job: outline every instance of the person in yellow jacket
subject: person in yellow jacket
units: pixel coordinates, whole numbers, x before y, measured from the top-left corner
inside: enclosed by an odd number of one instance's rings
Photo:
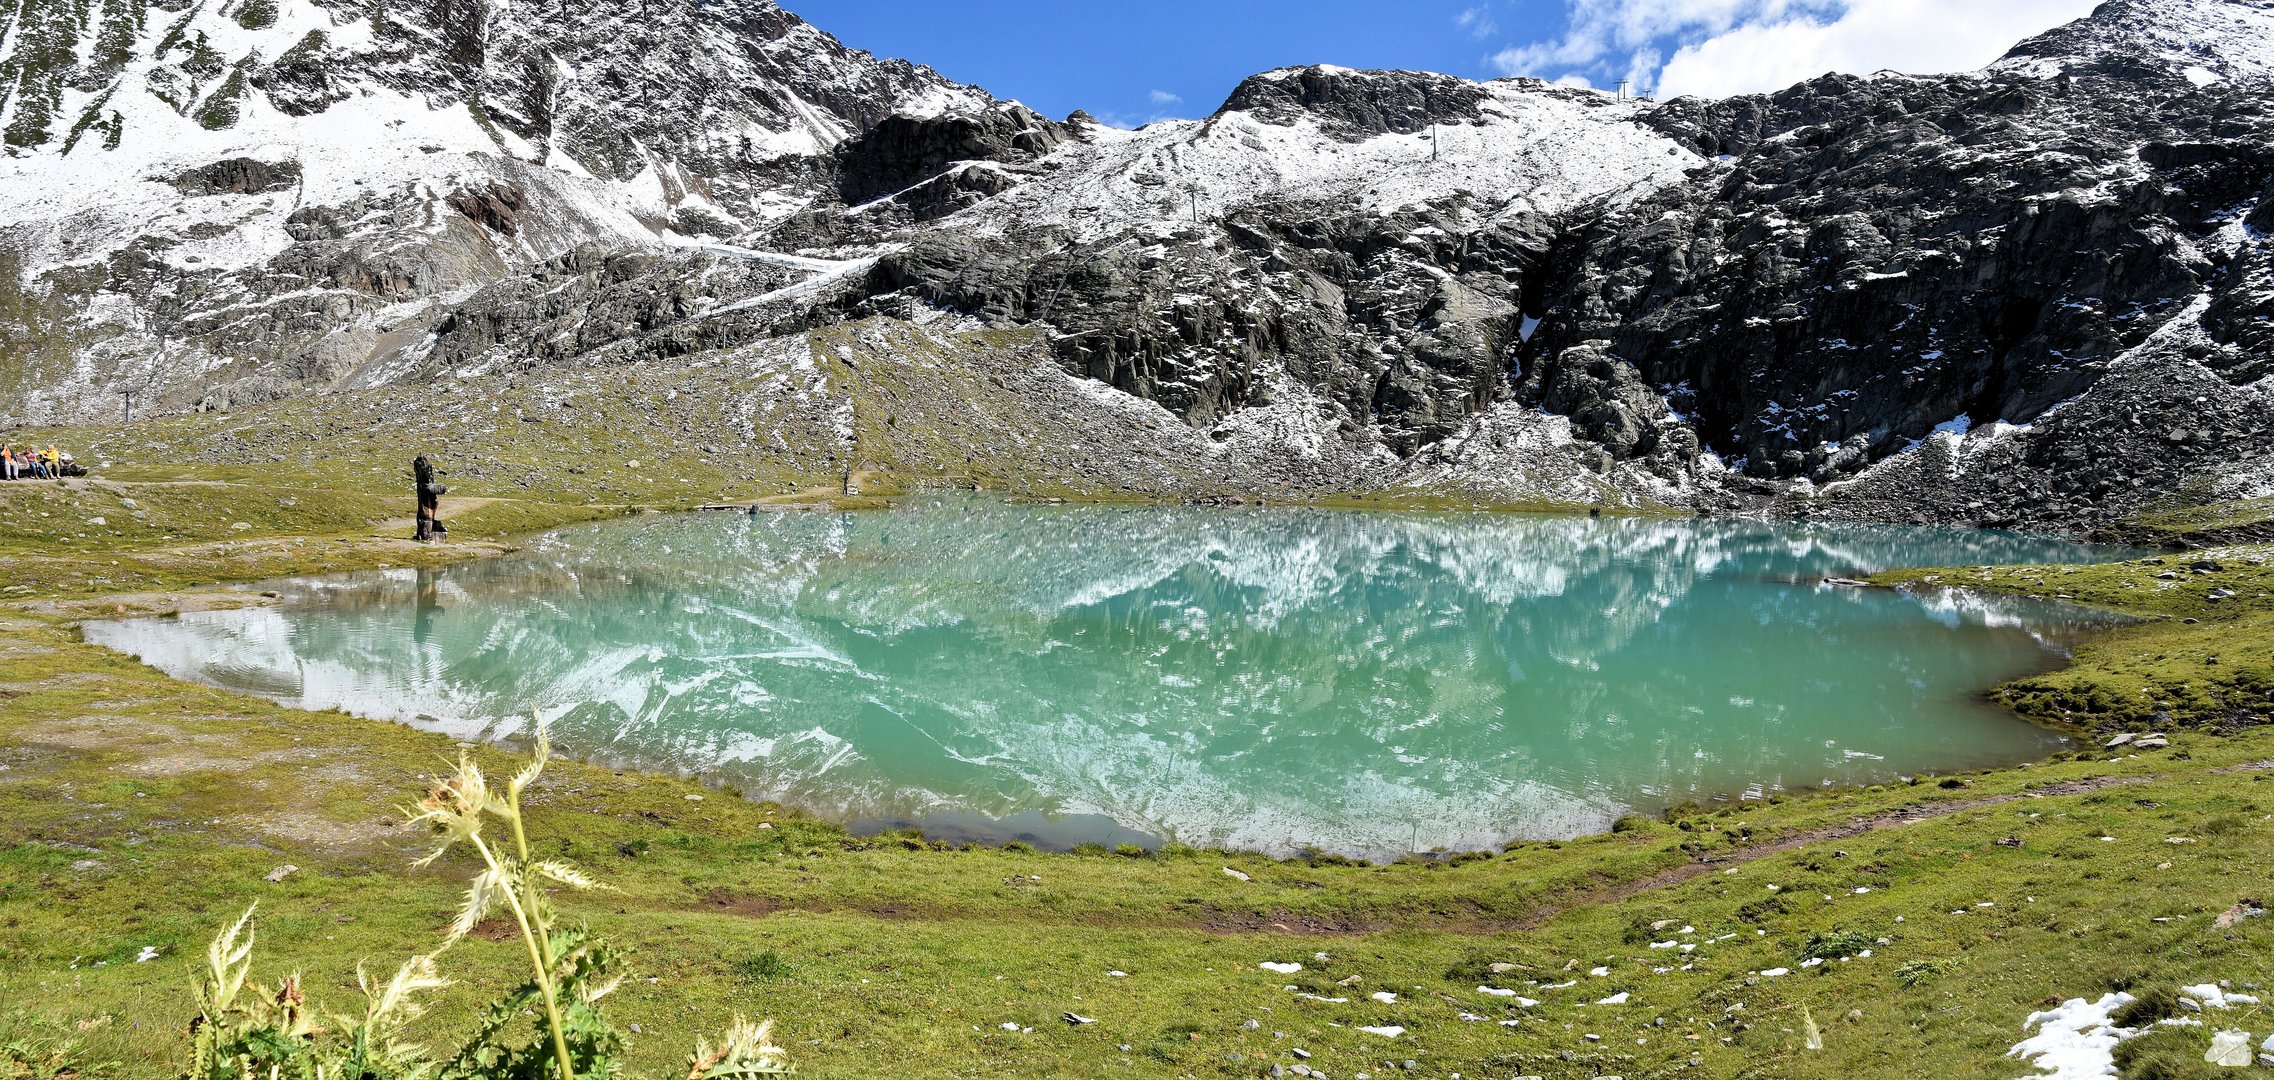
[[[52,479],[62,479],[61,466],[61,456],[56,444],[49,444],[41,456],[48,477]]]

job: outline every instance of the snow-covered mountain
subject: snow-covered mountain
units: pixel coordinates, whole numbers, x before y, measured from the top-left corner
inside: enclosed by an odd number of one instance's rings
[[[1650,103],[1532,82],[1310,66],[1251,77],[1209,118],[1116,131],[1079,113],[1059,123],[917,67],[850,50],[767,1],[664,0],[575,14],[528,0],[34,0],[0,14],[0,326],[21,384],[0,408],[20,419],[86,419],[132,388],[159,409],[225,408],[392,383],[558,368],[686,363],[852,319],[881,319],[952,352],[954,329],[1028,327],[1037,361],[1104,385],[1187,426],[1271,469],[1212,465],[1220,489],[1414,484],[1492,494],[1707,504],[1779,500],[1820,513],[2081,525],[2115,515],[2184,482],[2209,495],[2274,491],[2263,379],[2274,356],[2273,2],[2260,0],[2114,0],[1974,74],[1827,76],[1772,95]],[[1101,483],[1170,486],[1136,467]]]
[[[169,405],[221,404],[400,375],[390,361],[416,348],[447,306],[500,279],[588,244],[613,254],[662,251],[774,221],[836,191],[830,153],[888,117],[1023,111],[916,66],[856,53],[768,2],[724,4],[666,0],[589,11],[518,0],[397,4],[365,0],[32,0],[0,10],[0,252],[26,314],[14,335],[48,391],[33,408],[70,417],[106,392],[144,384]]]

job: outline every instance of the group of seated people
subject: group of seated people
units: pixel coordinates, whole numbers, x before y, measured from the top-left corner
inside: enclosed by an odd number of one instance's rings
[[[75,472],[72,456],[60,452],[54,444],[50,444],[43,450],[34,447],[0,443],[0,473],[7,482],[25,479],[59,479],[71,472]]]

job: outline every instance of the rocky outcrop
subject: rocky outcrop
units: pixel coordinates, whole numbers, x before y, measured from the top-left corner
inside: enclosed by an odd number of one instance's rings
[[[1238,84],[1219,112],[1248,114],[1277,125],[1308,121],[1344,141],[1357,142],[1385,134],[1417,134],[1435,125],[1478,123],[1484,118],[1480,108],[1489,97],[1477,84],[1455,77],[1422,72],[1402,72],[1389,79],[1381,72],[1361,72],[1327,65],[1277,70],[1251,77]]]
[[[1724,160],[1687,183],[1577,229],[1558,249],[1557,292],[1527,358],[1552,370],[1571,343],[1599,339],[1651,384],[1686,398],[1700,439],[1754,476],[1832,481],[1906,448],[1955,418],[2024,424],[2097,385],[2112,363],[2208,293],[2219,296],[2214,335],[2238,342],[2266,309],[2245,283],[2257,244],[2234,224],[2274,191],[2273,123],[2260,88],[2196,85],[2169,66],[2114,78],[2105,50],[2077,71],[2011,70],[1930,79],[1827,77],[1775,95],[1716,103],[1674,102],[1652,119],[1663,130]],[[2260,364],[2246,348],[2233,356],[2240,377]]]
[[[1059,126],[1023,107],[1008,105],[974,112],[927,116],[888,116],[835,151],[839,195],[847,204],[857,205],[913,187],[949,171],[952,166],[967,166],[957,172],[972,175],[955,189],[975,196],[967,200],[931,200],[921,207],[926,216],[937,216],[1007,189],[1011,182],[996,170],[968,167],[982,164],[1017,165],[1035,161],[1066,140]]]
[[[292,188],[300,182],[301,169],[295,161],[270,162],[252,158],[236,157],[182,171],[167,182],[186,196],[233,195],[255,195]]]
[[[935,231],[878,262],[870,283],[876,294],[912,293],[930,304],[993,321],[1048,323],[1064,368],[1160,404],[1204,427],[1243,407],[1269,405],[1285,379],[1336,406],[1350,430],[1366,427],[1394,451],[1407,454],[1454,431],[1468,416],[1507,395],[1509,351],[1519,338],[1522,282],[1545,261],[1549,228],[1541,219],[1518,216],[1483,223],[1466,198],[1383,216],[1322,204],[1256,206],[1231,215],[1218,237],[1195,231],[1154,246],[1068,244],[1047,234],[985,239]]]

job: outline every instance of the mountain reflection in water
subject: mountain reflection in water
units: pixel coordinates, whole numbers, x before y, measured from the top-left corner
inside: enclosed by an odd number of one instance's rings
[[[670,516],[560,530],[515,556],[426,572],[394,571],[288,583],[276,607],[90,625],[88,637],[176,674],[313,708],[337,707],[481,739],[513,736],[541,709],[564,745],[629,764],[724,775],[748,792],[854,821],[936,823],[962,837],[1030,831],[1048,843],[1151,837],[1281,852],[1312,846],[1366,857],[1576,834],[1666,802],[2010,763],[2050,751],[2060,740],[1985,703],[1984,687],[2058,663],[2058,642],[2087,616],[2058,606],[1814,586],[1820,576],[1910,565],[2090,559],[2110,554],[2037,538],[1959,530],[1755,522],[1188,508],[1041,507],[941,498],[886,513]]]

